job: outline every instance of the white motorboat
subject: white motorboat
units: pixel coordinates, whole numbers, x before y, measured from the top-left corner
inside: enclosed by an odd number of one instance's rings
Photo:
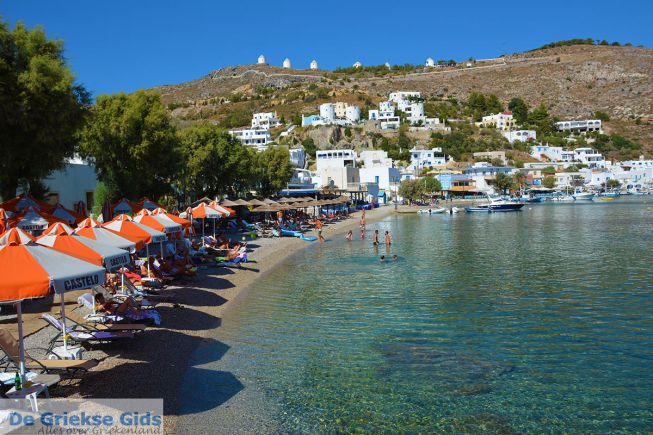
[[[588,192],[577,192],[573,194],[573,198],[577,201],[590,201],[594,199],[595,195],[595,194]]]
[[[444,213],[448,210],[447,209],[440,207],[435,207],[437,208],[422,209],[418,210],[419,215],[420,214],[425,214],[429,215],[436,214],[440,214]]]
[[[466,212],[500,212],[519,211],[523,208],[525,204],[507,200],[501,199],[493,199],[488,196],[488,204],[477,205],[475,206],[465,207]]]

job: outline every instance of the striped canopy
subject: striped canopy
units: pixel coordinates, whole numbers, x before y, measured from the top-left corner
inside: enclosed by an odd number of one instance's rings
[[[12,243],[21,244],[25,244],[31,241],[34,241],[34,238],[23,230],[16,228],[12,228],[3,233],[0,237],[0,246],[4,245],[8,245]]]
[[[24,212],[15,216],[9,222],[12,227],[20,228],[25,231],[42,231],[48,228],[52,223],[61,222],[66,222],[45,212],[40,212],[31,207],[27,207]]]
[[[172,234],[181,232],[182,226],[160,215],[153,215],[139,214],[132,219],[136,222],[167,234]]]
[[[172,213],[167,212],[162,208],[157,208],[151,213],[154,215],[163,216],[180,225],[184,228],[187,228],[191,226],[191,222],[176,215]]]
[[[223,214],[225,216],[233,216],[236,214],[234,210],[223,206],[221,205],[216,201],[212,201],[208,206],[212,208]]]
[[[58,203],[54,207],[51,212],[51,215],[58,218],[66,221],[70,225],[74,225],[83,220],[83,217],[80,216],[75,212],[67,209]]]
[[[42,235],[47,235],[68,234],[72,234],[74,231],[71,227],[64,223],[56,223],[51,225],[44,231]]]
[[[131,201],[125,198],[118,201],[113,205],[113,209],[114,213],[133,213],[138,211],[137,205]]]
[[[57,294],[72,290],[89,288],[103,284],[105,279],[104,269],[92,264],[34,243],[30,241],[24,244],[14,241],[8,244],[0,246],[0,301],[7,302],[13,302],[33,298],[38,298],[46,296],[52,287]]]
[[[78,224],[77,228],[97,227],[101,227],[102,224],[98,221],[90,217],[83,220]]]
[[[163,242],[167,240],[166,234],[149,227],[133,221],[129,216],[123,214],[118,216],[110,222],[104,224],[104,228],[111,230],[120,235],[124,235],[133,238],[137,238],[146,244]]]
[[[196,219],[219,219],[224,216],[224,214],[210,207],[206,203],[201,203],[192,209],[192,217]]]
[[[99,266],[103,266],[108,270],[112,270],[123,266],[129,264],[130,260],[129,254],[126,250],[103,244],[91,239],[73,234],[68,234],[64,232],[59,234],[50,234],[41,236],[36,239],[36,243],[55,249],[55,250]]]
[[[77,228],[74,233],[80,236],[89,238],[97,241],[98,242],[118,248],[127,250],[132,253],[141,248],[144,243],[138,239],[124,235],[119,235],[109,229],[101,227],[83,227],[81,228]]]
[[[46,210],[46,211],[50,209],[50,205],[44,201],[38,200],[34,198],[27,194],[22,194],[14,198],[6,201],[0,204],[0,208],[2,208],[6,211],[9,211],[15,213],[19,213],[25,210],[26,208],[31,207],[36,210]]]
[[[159,204],[145,197],[144,197],[136,204],[138,209],[145,209],[149,211],[152,211],[158,208],[163,208]]]

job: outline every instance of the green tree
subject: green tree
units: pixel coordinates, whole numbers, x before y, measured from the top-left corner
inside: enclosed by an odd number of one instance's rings
[[[512,181],[511,177],[504,173],[500,172],[495,177],[494,183],[498,190],[502,193],[503,193],[512,186]]]
[[[550,134],[553,130],[553,122],[549,115],[548,111],[543,102],[538,107],[533,110],[528,116],[528,122],[533,125],[534,125],[537,132],[538,137],[541,137],[545,135]]]
[[[527,105],[522,98],[517,97],[513,97],[510,101],[508,105],[508,109],[513,113],[514,118],[519,125],[524,124],[528,119],[528,110],[529,110]]]
[[[493,114],[501,112],[504,110],[504,106],[495,94],[491,94],[486,97],[485,110],[488,114]]]
[[[87,208],[91,209],[94,216],[98,216],[102,213],[102,209],[106,201],[116,199],[111,197],[111,193],[103,182],[98,182],[95,188],[93,196],[93,204],[87,204]]]
[[[596,111],[594,114],[595,119],[598,119],[604,122],[610,120],[610,117],[608,113],[606,112],[600,111]]]
[[[76,134],[83,125],[90,100],[88,92],[80,85],[75,84],[75,79],[66,62],[61,41],[48,39],[42,28],[28,29],[20,22],[10,31],[7,24],[0,20],[0,147],[1,151],[0,166],[0,196],[6,198],[13,197],[21,181],[35,182],[62,166],[65,157],[73,156],[76,142]]]
[[[418,180],[419,182],[419,190],[422,195],[426,195],[430,196],[442,190],[441,184],[439,180],[431,176],[427,176],[422,178]]]
[[[608,179],[606,183],[607,188],[612,189],[620,188],[621,184],[618,180],[614,179]]]
[[[413,201],[421,197],[421,193],[419,189],[418,180],[403,180],[400,185],[398,191],[399,196],[409,200],[409,201]]]
[[[543,183],[544,187],[551,189],[555,187],[555,177],[553,176],[547,176],[543,179]]]
[[[183,170],[180,174],[178,183],[183,189],[196,196],[223,194],[235,194],[243,192],[252,186],[255,173],[255,151],[246,146],[219,127],[209,124],[186,128],[180,132],[184,166]]]
[[[255,172],[256,190],[259,195],[268,196],[276,195],[281,190],[287,188],[287,184],[290,180],[293,173],[293,169],[290,163],[290,156],[289,152],[286,148],[272,147],[264,151],[260,152],[255,155],[256,168]]]
[[[131,198],[143,196],[157,198],[171,191],[171,184],[178,171],[180,159],[177,134],[157,93],[151,92],[140,91],[131,94],[100,95],[91,111],[91,117],[80,136],[80,152],[94,162],[99,179],[104,182],[111,193]]]

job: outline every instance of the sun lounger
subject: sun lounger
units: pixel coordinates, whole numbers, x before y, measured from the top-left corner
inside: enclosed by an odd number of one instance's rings
[[[112,331],[116,332],[121,331],[130,331],[134,333],[144,331],[147,327],[146,325],[138,323],[128,324],[120,323],[122,324],[107,324],[91,322],[78,315],[73,311],[66,313],[66,323],[70,322],[81,327],[96,331]]]
[[[154,309],[144,309],[137,312],[130,310],[120,314],[113,315],[109,315],[102,313],[95,313],[95,303],[94,296],[89,293],[85,293],[78,298],[78,304],[85,307],[92,312],[86,318],[91,321],[96,321],[100,323],[115,323],[124,322],[129,319],[130,323],[141,321],[150,321],[159,326],[161,322],[161,317],[159,312]]]
[[[34,359],[25,350],[25,362],[27,370],[44,372],[48,373],[53,372],[59,372],[74,375],[88,370],[98,365],[98,360],[72,360],[50,359]],[[5,352],[7,361],[4,362],[5,364],[10,362],[18,368],[20,363],[19,354],[19,345],[16,339],[6,329],[0,329],[0,347]],[[53,356],[58,359],[58,356],[45,348],[46,353],[46,357]]]
[[[154,302],[159,301],[167,301],[175,297],[175,293],[167,291],[163,294],[145,289],[140,289],[131,281],[126,279],[124,282],[125,290],[125,294],[132,297],[139,298],[144,298],[150,300]]]
[[[127,331],[95,331],[85,328],[81,330],[75,329],[77,328],[81,328],[78,324],[75,328],[67,325],[66,328],[67,334],[71,340],[77,343],[96,343],[107,342],[134,337],[133,332]],[[63,326],[61,321],[50,314],[46,313],[41,316],[47,323],[58,331],[57,335],[50,341],[50,351],[54,348],[57,343],[61,341]]]
[[[244,251],[232,260],[228,261],[217,261],[217,258],[216,260],[218,265],[221,266],[232,266],[241,267],[241,263],[246,263],[248,260],[247,255]]]

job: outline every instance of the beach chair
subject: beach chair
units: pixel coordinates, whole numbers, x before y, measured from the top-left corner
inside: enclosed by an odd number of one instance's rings
[[[245,252],[241,252],[237,257],[232,260],[228,261],[217,261],[217,265],[219,266],[232,267],[242,267],[242,263],[246,263],[248,260],[247,255]]]
[[[168,301],[172,299],[176,296],[174,292],[168,291],[162,294],[152,290],[144,289],[139,289],[134,283],[127,279],[125,279],[124,284],[124,294],[136,298],[142,298],[150,300],[154,302],[161,301]]]
[[[144,321],[145,322],[151,322],[158,326],[161,324],[161,315],[156,309],[144,309],[138,312],[128,311],[124,313],[114,315],[110,315],[95,312],[95,302],[93,294],[87,293],[83,293],[77,300],[78,304],[88,309],[91,312],[86,316],[87,320],[100,323],[132,323]]]
[[[127,331],[94,331],[86,328],[82,328],[77,324],[75,328],[67,325],[66,330],[67,334],[73,342],[80,344],[87,343],[85,344],[104,343],[122,339],[133,338],[134,336],[133,332]],[[63,342],[62,337],[63,323],[49,313],[45,313],[40,316],[44,320],[58,332],[50,342],[49,350],[52,350],[58,342]],[[81,330],[75,329],[80,328]]]
[[[95,331],[111,331],[115,332],[124,331],[129,331],[135,333],[141,332],[147,329],[146,325],[138,323],[128,324],[124,323],[118,324],[105,324],[92,322],[78,315],[73,311],[66,312],[66,322],[70,322],[81,327]]]
[[[67,360],[57,359],[60,357],[47,349],[44,349],[46,354],[46,358],[53,357],[56,359],[34,359],[25,350],[25,369],[32,371],[36,371],[48,373],[56,372],[73,376],[85,372],[98,365],[98,360]],[[10,332],[4,329],[0,329],[0,347],[6,355],[0,362],[0,366],[7,367],[10,363],[17,367],[20,365],[18,341],[12,336]]]

